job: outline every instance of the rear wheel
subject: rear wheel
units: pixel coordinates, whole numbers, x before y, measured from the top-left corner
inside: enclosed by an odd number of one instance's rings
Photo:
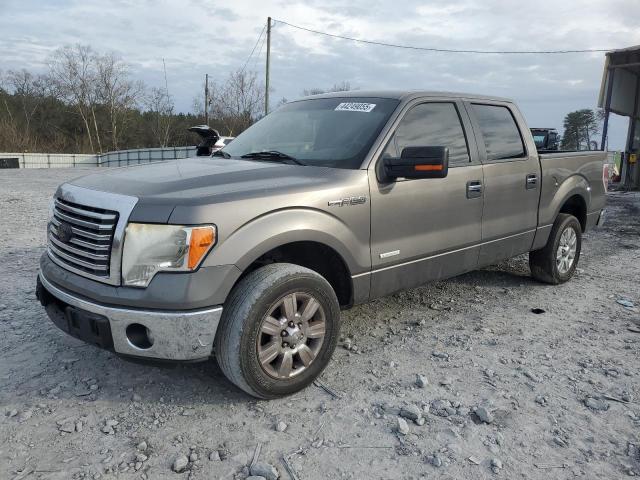
[[[559,214],[553,226],[547,243],[544,248],[529,253],[529,260],[532,276],[539,281],[552,284],[559,284],[568,281],[574,274],[580,257],[582,228],[576,217],[568,214]]]
[[[308,386],[322,371],[328,363],[336,345],[339,332],[340,311],[337,298],[330,284],[321,276],[312,270],[292,264],[277,263],[252,271],[233,289],[225,305],[215,341],[215,350],[218,363],[228,379],[246,392],[258,398],[276,398],[294,393]]]

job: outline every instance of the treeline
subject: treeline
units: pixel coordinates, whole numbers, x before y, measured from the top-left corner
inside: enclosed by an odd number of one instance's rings
[[[114,54],[102,54],[87,46],[78,45],[58,49],[48,60],[47,73],[35,74],[25,70],[0,72],[0,151],[24,152],[79,153],[99,153],[124,149],[192,145],[198,141],[196,136],[186,131],[190,127],[204,122],[204,100],[194,99],[194,110],[189,113],[176,113],[173,99],[166,88],[150,87],[142,82],[133,80],[128,64]],[[231,74],[223,83],[213,86],[209,109],[209,124],[225,135],[237,135],[260,117],[264,102],[264,89],[253,72],[238,71]]]
[[[603,110],[582,109],[568,113],[565,117],[563,123],[564,131],[561,143],[561,148],[568,150],[598,150],[598,135],[601,131],[601,125],[604,119],[605,114]]]

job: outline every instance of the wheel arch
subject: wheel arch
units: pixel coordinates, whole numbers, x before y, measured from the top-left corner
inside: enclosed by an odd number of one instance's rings
[[[591,200],[591,189],[588,180],[583,176],[578,174],[574,174],[563,181],[559,186],[555,187],[552,197],[547,200],[547,206],[541,214],[540,225],[544,226],[553,224],[560,213],[567,213],[574,214],[579,220],[584,231],[586,224],[586,217]],[[545,195],[543,194],[542,202],[545,202]]]
[[[337,218],[324,212],[308,209],[287,209],[257,218],[241,227],[226,238],[220,245],[216,246],[205,261],[206,265],[234,264],[243,272],[233,286],[248,273],[264,265],[278,261],[303,266],[315,271],[327,279],[334,289],[342,307],[350,307],[354,302],[354,298],[358,299],[368,295],[368,291],[362,292],[362,286],[355,292],[352,276],[370,269],[369,238],[360,239],[354,231]]]
[[[586,231],[587,217],[587,203],[583,196],[579,193],[575,193],[565,200],[558,211],[558,215],[563,213],[566,214],[570,214],[577,218],[581,226],[582,232]]]
[[[308,268],[323,276],[329,283],[335,292],[341,307],[351,307],[354,302],[354,288],[349,268],[341,255],[332,247],[317,241],[302,240],[282,244],[267,251],[252,261],[244,270],[238,281],[251,272],[263,266],[273,263],[289,263]]]

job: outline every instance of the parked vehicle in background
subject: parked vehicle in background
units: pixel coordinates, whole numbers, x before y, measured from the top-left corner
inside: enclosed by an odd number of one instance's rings
[[[530,128],[537,150],[542,151],[558,150],[559,147],[558,134],[557,130],[554,128]]]
[[[223,136],[222,135],[214,145],[214,149],[213,147],[212,152],[213,153],[223,148],[231,142],[236,137]]]
[[[220,136],[219,132],[207,125],[199,125],[187,129],[190,131],[198,134],[201,138],[201,142],[198,146],[196,156],[209,156],[213,153],[223,148],[231,142],[236,137]]]
[[[202,361],[214,354],[225,376],[246,392],[261,399],[289,395],[309,385],[327,365],[339,338],[340,309],[431,281],[454,276],[528,252],[533,278],[554,285],[572,278],[580,256],[582,233],[602,221],[605,202],[603,175],[604,151],[540,153],[515,103],[501,98],[448,93],[356,91],[319,95],[286,104],[253,125],[211,158],[192,158],[88,175],[59,186],[50,207],[48,248],[41,258],[37,294],[52,321],[67,333],[126,357],[170,361]]]

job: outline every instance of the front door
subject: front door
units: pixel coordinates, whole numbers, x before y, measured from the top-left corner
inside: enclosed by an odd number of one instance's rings
[[[399,290],[413,287],[431,280],[453,276],[476,268],[478,260],[483,202],[483,171],[475,147],[474,140],[468,141],[465,132],[470,132],[471,127],[462,103],[453,99],[449,101],[428,102],[420,100],[408,105],[387,142],[378,162],[388,155],[398,157],[404,148],[410,146],[444,146],[449,148],[449,171],[447,177],[440,179],[397,180],[389,183],[381,183],[377,178],[375,164],[369,169],[371,196],[371,253],[372,257],[371,296],[377,297]]]

